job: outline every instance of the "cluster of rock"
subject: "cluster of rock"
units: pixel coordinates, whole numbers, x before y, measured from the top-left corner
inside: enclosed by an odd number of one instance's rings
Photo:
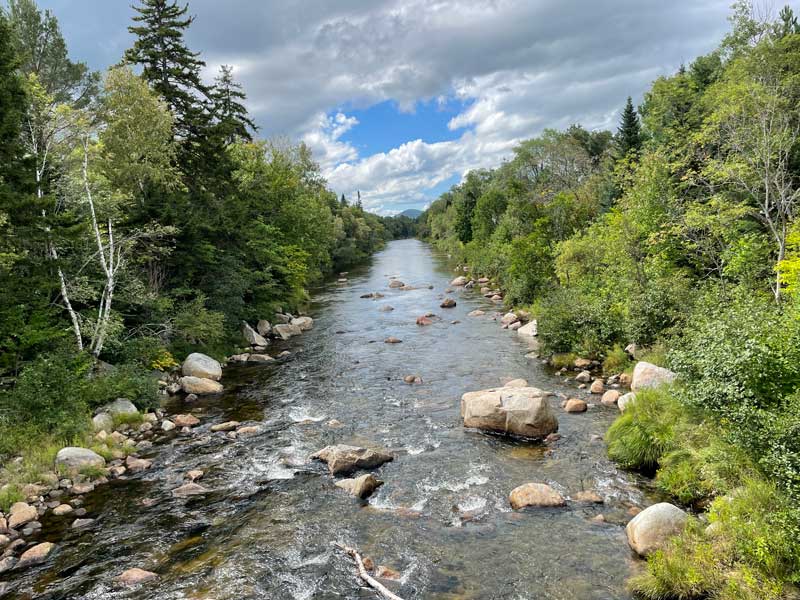
[[[288,313],[277,312],[274,316],[272,324],[267,320],[259,320],[254,330],[248,323],[243,321],[241,330],[243,337],[249,346],[253,355],[265,352],[270,342],[268,338],[280,339],[284,341],[313,329],[313,318],[306,316],[294,316]]]
[[[502,302],[503,298],[503,292],[500,290],[489,286],[491,282],[488,278],[482,277],[476,280],[462,275],[457,277],[450,282],[450,285],[456,287],[462,287],[465,289],[473,289],[476,285],[480,285],[480,292],[484,297],[496,302]]]
[[[349,474],[358,470],[368,470],[373,469],[393,460],[393,455],[385,449],[379,448],[367,448],[342,444],[327,446],[310,457],[326,463],[331,474],[335,476]],[[370,496],[384,482],[369,474],[365,474],[358,477],[338,480],[335,484],[357,498],[364,499]]]

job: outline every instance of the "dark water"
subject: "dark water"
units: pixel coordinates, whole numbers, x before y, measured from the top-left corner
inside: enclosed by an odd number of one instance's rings
[[[344,542],[403,574],[402,583],[389,585],[405,599],[588,599],[627,598],[623,585],[634,563],[622,530],[628,507],[645,502],[634,478],[619,471],[606,459],[601,436],[617,413],[599,405],[584,414],[566,414],[557,407],[563,439],[549,447],[467,431],[460,424],[459,401],[462,392],[495,386],[521,376],[534,386],[579,396],[526,354],[531,350],[515,333],[503,330],[490,317],[498,309],[475,292],[455,290],[456,309],[439,309],[440,298],[453,275],[452,266],[423,243],[412,240],[393,242],[366,267],[350,272],[347,284],[332,283],[319,290],[309,313],[316,319],[314,329],[287,346],[294,354],[281,364],[226,369],[224,398],[204,401],[201,427],[192,435],[171,435],[152,449],[155,468],[129,480],[110,483],[88,498],[89,515],[98,517],[98,527],[81,533],[44,528],[60,548],[52,561],[13,580],[19,598],[273,599],[371,599],[375,594],[360,588],[350,561],[331,548],[331,541]],[[307,462],[308,455],[328,444],[339,443],[376,443],[395,451],[396,459],[375,472],[386,484],[367,502],[357,501],[338,488],[321,464]],[[530,481],[547,482],[567,495],[586,489],[598,490],[606,504],[589,506],[570,502],[566,508],[511,511],[506,497],[514,487]],[[197,468],[207,471],[202,483],[214,491],[207,497],[184,500],[171,497],[186,471]],[[256,436],[234,440],[206,431],[211,424],[231,419],[260,422],[262,431]],[[117,590],[112,578],[131,566],[157,571],[160,579],[137,590]],[[416,327],[415,318],[430,311],[444,317],[431,327]],[[411,291],[389,290],[389,275],[421,288]],[[407,373],[422,376],[425,385],[409,386],[401,380]],[[360,299],[361,293],[382,291],[382,300]],[[485,318],[466,317],[475,308],[488,310]],[[382,343],[390,334],[404,340],[400,345]],[[589,520],[602,512],[609,523],[595,524]],[[328,427],[329,419],[338,419],[344,427]],[[391,312],[378,311],[384,303],[396,308]],[[151,507],[141,505],[145,497],[156,501]]]

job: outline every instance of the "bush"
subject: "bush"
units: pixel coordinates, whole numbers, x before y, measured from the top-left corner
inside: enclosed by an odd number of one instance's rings
[[[653,390],[644,390],[637,392],[636,401],[628,405],[626,411],[612,424],[606,435],[609,456],[626,468],[648,471],[654,471],[662,457],[675,449],[680,430],[690,426],[686,414],[680,404],[668,389],[660,388]]]
[[[621,373],[625,371],[631,366],[632,362],[630,358],[621,345],[617,344],[607,353],[603,362],[603,372],[607,375],[612,375]]]

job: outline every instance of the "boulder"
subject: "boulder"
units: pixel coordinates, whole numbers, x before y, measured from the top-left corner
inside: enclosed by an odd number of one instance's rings
[[[317,459],[326,463],[332,475],[351,472],[358,469],[371,469],[393,460],[393,455],[386,450],[378,448],[373,449],[341,444],[326,447],[311,456],[312,459]]]
[[[67,504],[60,504],[53,509],[53,514],[56,516],[63,516],[72,513],[74,509],[71,505]]]
[[[587,411],[588,406],[586,402],[580,399],[573,398],[566,401],[564,408],[565,411],[569,413],[581,413]]]
[[[402,340],[393,336],[390,336],[383,341],[388,344],[395,344],[402,343]]]
[[[109,413],[112,417],[122,415],[134,415],[139,413],[139,412],[135,405],[129,400],[125,398],[119,398],[103,406],[96,411],[98,414],[103,413]]]
[[[152,461],[144,459],[137,458],[129,455],[126,459],[125,465],[127,470],[133,473],[140,472],[150,468],[152,465]]]
[[[425,316],[421,316],[416,319],[416,325],[421,326],[428,326],[433,324],[433,322],[429,317]]]
[[[271,333],[272,327],[269,321],[262,319],[257,322],[256,330],[262,337],[266,337]]]
[[[518,329],[517,332],[518,335],[524,337],[536,337],[538,334],[538,322],[535,320],[533,320]]]
[[[289,324],[293,316],[279,312],[274,315],[274,319],[273,319],[275,323],[285,324]]]
[[[626,532],[629,544],[633,550],[643,557],[660,548],[672,537],[682,532],[686,525],[688,517],[684,511],[669,503],[663,502],[650,506],[638,514],[626,525]]]
[[[518,321],[519,321],[519,317],[513,312],[507,312],[500,320],[501,325],[509,325]]]
[[[110,433],[114,431],[114,418],[108,413],[103,412],[94,416],[92,420],[94,431],[101,432]]]
[[[180,379],[181,388],[185,393],[190,394],[204,395],[205,394],[217,394],[222,392],[224,388],[219,382],[209,379],[190,376],[185,376]]]
[[[176,427],[175,423],[169,420],[166,419],[162,421],[161,425],[161,429],[166,432],[173,431]]]
[[[643,389],[660,387],[660,385],[673,383],[677,379],[677,374],[665,368],[657,366],[648,362],[640,361],[635,366],[632,379],[631,388],[634,391]]]
[[[79,518],[74,520],[70,527],[73,529],[79,529],[88,527],[94,524],[95,519],[89,518]]]
[[[265,363],[275,361],[272,357],[267,354],[249,354],[246,362],[253,363]]]
[[[200,424],[200,419],[199,419],[193,415],[175,415],[173,421],[177,427],[193,427]]]
[[[219,381],[222,375],[222,368],[219,362],[211,357],[201,353],[191,353],[184,361],[182,367],[182,375]]]
[[[452,298],[445,298],[440,305],[441,308],[454,308],[456,305],[456,301]]]
[[[623,395],[618,399],[617,404],[618,407],[621,412],[624,412],[629,405],[636,400],[636,395],[634,392],[630,392]]]
[[[106,462],[104,458],[90,449],[78,447],[65,447],[58,451],[55,460],[56,468],[63,468],[72,471],[76,471],[86,467],[105,467]]]
[[[210,428],[212,432],[226,432],[234,430],[241,424],[237,421],[230,421],[214,425]]]
[[[388,287],[393,289],[405,287],[405,283],[399,280],[391,280]]]
[[[43,562],[55,548],[55,544],[48,542],[44,542],[35,545],[24,552],[20,557],[17,567],[19,568]]]
[[[465,393],[461,401],[461,413],[464,426],[527,437],[544,437],[558,430],[558,421],[550,406],[548,399],[552,394],[533,387],[505,387]]]
[[[603,405],[610,406],[616,405],[620,397],[620,391],[611,389],[605,392],[601,398],[601,402]]]
[[[24,502],[17,502],[10,508],[7,524],[9,528],[14,529],[36,520],[38,517],[38,512],[36,508]]]
[[[366,474],[359,477],[350,479],[344,479],[335,483],[336,486],[345,490],[351,495],[361,499],[369,497],[377,488],[383,484],[383,481],[377,479],[371,474]]]
[[[267,346],[268,344],[267,340],[263,336],[257,332],[246,322],[242,320],[242,334],[245,339],[250,346]]]
[[[582,371],[575,377],[575,381],[582,383],[587,383],[591,381],[592,377],[590,372],[586,370]]]
[[[450,283],[451,286],[464,286],[468,283],[468,279],[464,276],[459,276],[452,280]]]
[[[298,326],[290,323],[288,324],[283,324],[275,325],[273,329],[275,334],[283,340],[287,340],[295,336],[301,335],[302,331]]]
[[[592,363],[591,359],[581,358],[577,358],[574,362],[575,368],[583,370],[591,367]]]
[[[605,385],[603,380],[598,378],[593,381],[590,388],[590,393],[595,394],[602,394],[605,389]]]
[[[623,373],[619,375],[619,383],[624,386],[629,387],[631,387],[630,386],[632,382],[632,376],[627,373]]]
[[[555,507],[564,506],[566,502],[563,496],[547,484],[537,483],[528,483],[516,488],[510,493],[509,498],[510,504],[514,510],[530,506],[535,507]]]
[[[313,318],[306,316],[293,318],[290,324],[296,326],[302,331],[307,331],[313,329]]]
[[[155,579],[158,577],[156,573],[138,568],[132,568],[126,570],[118,576],[116,578],[117,583],[129,587],[135,586]]]

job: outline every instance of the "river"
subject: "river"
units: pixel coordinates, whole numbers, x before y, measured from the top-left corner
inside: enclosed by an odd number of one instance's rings
[[[438,308],[453,272],[446,258],[418,240],[393,241],[367,264],[350,272],[346,283],[329,282],[316,291],[308,313],[315,318],[314,330],[285,344],[293,356],[270,365],[231,367],[224,374],[225,395],[199,402],[203,424],[194,435],[168,435],[143,456],[154,459],[154,468],[129,479],[113,481],[87,497],[89,516],[98,517],[96,527],[80,533],[45,520],[44,537],[60,545],[53,561],[21,574],[16,597],[59,599],[354,599],[375,597],[355,578],[353,563],[330,545],[337,540],[402,573],[402,582],[386,584],[406,600],[575,599],[628,598],[624,583],[635,563],[623,532],[630,507],[649,504],[636,477],[618,470],[607,458],[601,437],[618,412],[597,403],[585,414],[566,414],[552,398],[560,423],[561,440],[549,445],[513,440],[463,429],[458,405],[463,392],[499,386],[508,379],[525,378],[534,386],[573,396],[583,394],[551,373],[539,360],[527,358],[528,345],[489,317],[499,309],[476,291],[454,290],[455,309]],[[308,456],[328,444],[339,443],[375,443],[392,450],[397,458],[374,472],[385,484],[367,501],[357,501],[335,486],[323,464],[308,461]],[[547,482],[567,496],[582,490],[596,490],[606,501],[599,506],[569,502],[565,508],[510,510],[508,492],[526,482]],[[208,496],[180,500],[171,495],[188,470],[205,469],[203,484],[213,490]],[[231,419],[259,422],[260,434],[234,440],[208,432],[209,425]],[[156,571],[160,578],[135,590],[119,590],[112,579],[130,566]],[[414,319],[431,311],[442,317],[430,327],[417,326]],[[397,276],[416,290],[388,289],[389,276]],[[410,373],[422,377],[423,385],[406,385],[401,379]],[[487,317],[467,317],[477,307],[487,311]],[[361,294],[380,291],[384,298],[362,299]],[[384,344],[388,335],[402,339],[401,344]],[[338,428],[326,424],[333,418],[344,424]],[[178,404],[169,409],[177,412],[191,409]],[[606,523],[591,520],[603,513]],[[395,310],[381,313],[383,303]]]

